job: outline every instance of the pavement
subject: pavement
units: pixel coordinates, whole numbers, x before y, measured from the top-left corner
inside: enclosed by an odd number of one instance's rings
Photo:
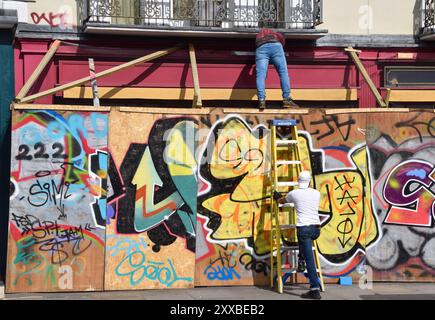
[[[190,289],[173,289],[151,290],[96,292],[79,292],[73,293],[69,292],[51,293],[34,293],[4,294],[4,289],[0,282],[0,300],[247,300],[251,301],[266,300],[301,300],[300,295],[308,290],[306,285],[289,285],[284,287],[284,293],[280,294],[272,290],[268,287],[246,286],[232,287],[202,287]],[[349,286],[344,286],[336,284],[326,285],[326,291],[322,293],[322,300],[435,300],[435,284],[429,283],[373,283],[371,289],[362,289],[356,284]]]

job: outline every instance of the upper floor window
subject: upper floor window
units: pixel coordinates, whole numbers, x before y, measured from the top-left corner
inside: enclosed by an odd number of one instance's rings
[[[387,87],[397,88],[402,87],[435,87],[435,67],[431,66],[386,66],[384,70],[384,86]]]

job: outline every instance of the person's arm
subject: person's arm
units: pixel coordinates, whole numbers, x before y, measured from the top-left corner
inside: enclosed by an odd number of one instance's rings
[[[274,196],[275,202],[276,200],[279,204],[283,204],[287,203],[287,199],[285,195],[284,198],[279,192],[275,191],[274,192]]]

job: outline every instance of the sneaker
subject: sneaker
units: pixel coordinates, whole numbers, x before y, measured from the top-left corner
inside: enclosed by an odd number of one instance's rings
[[[301,295],[301,298],[308,299],[312,299],[319,300],[321,299],[320,290],[311,290]]]
[[[297,272],[304,272],[306,269],[306,264],[304,260],[298,260]]]
[[[259,100],[259,101],[258,105],[259,109],[265,109],[266,105],[266,104],[265,100]]]
[[[283,107],[288,108],[290,107],[295,108],[299,108],[299,106],[290,98],[288,98],[283,100]]]

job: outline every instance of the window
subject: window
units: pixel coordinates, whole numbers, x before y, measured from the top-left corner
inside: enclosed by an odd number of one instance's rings
[[[406,66],[401,67],[399,66],[386,66],[384,70],[384,86],[393,88],[408,87],[435,87],[435,67],[429,66],[416,67]]]

